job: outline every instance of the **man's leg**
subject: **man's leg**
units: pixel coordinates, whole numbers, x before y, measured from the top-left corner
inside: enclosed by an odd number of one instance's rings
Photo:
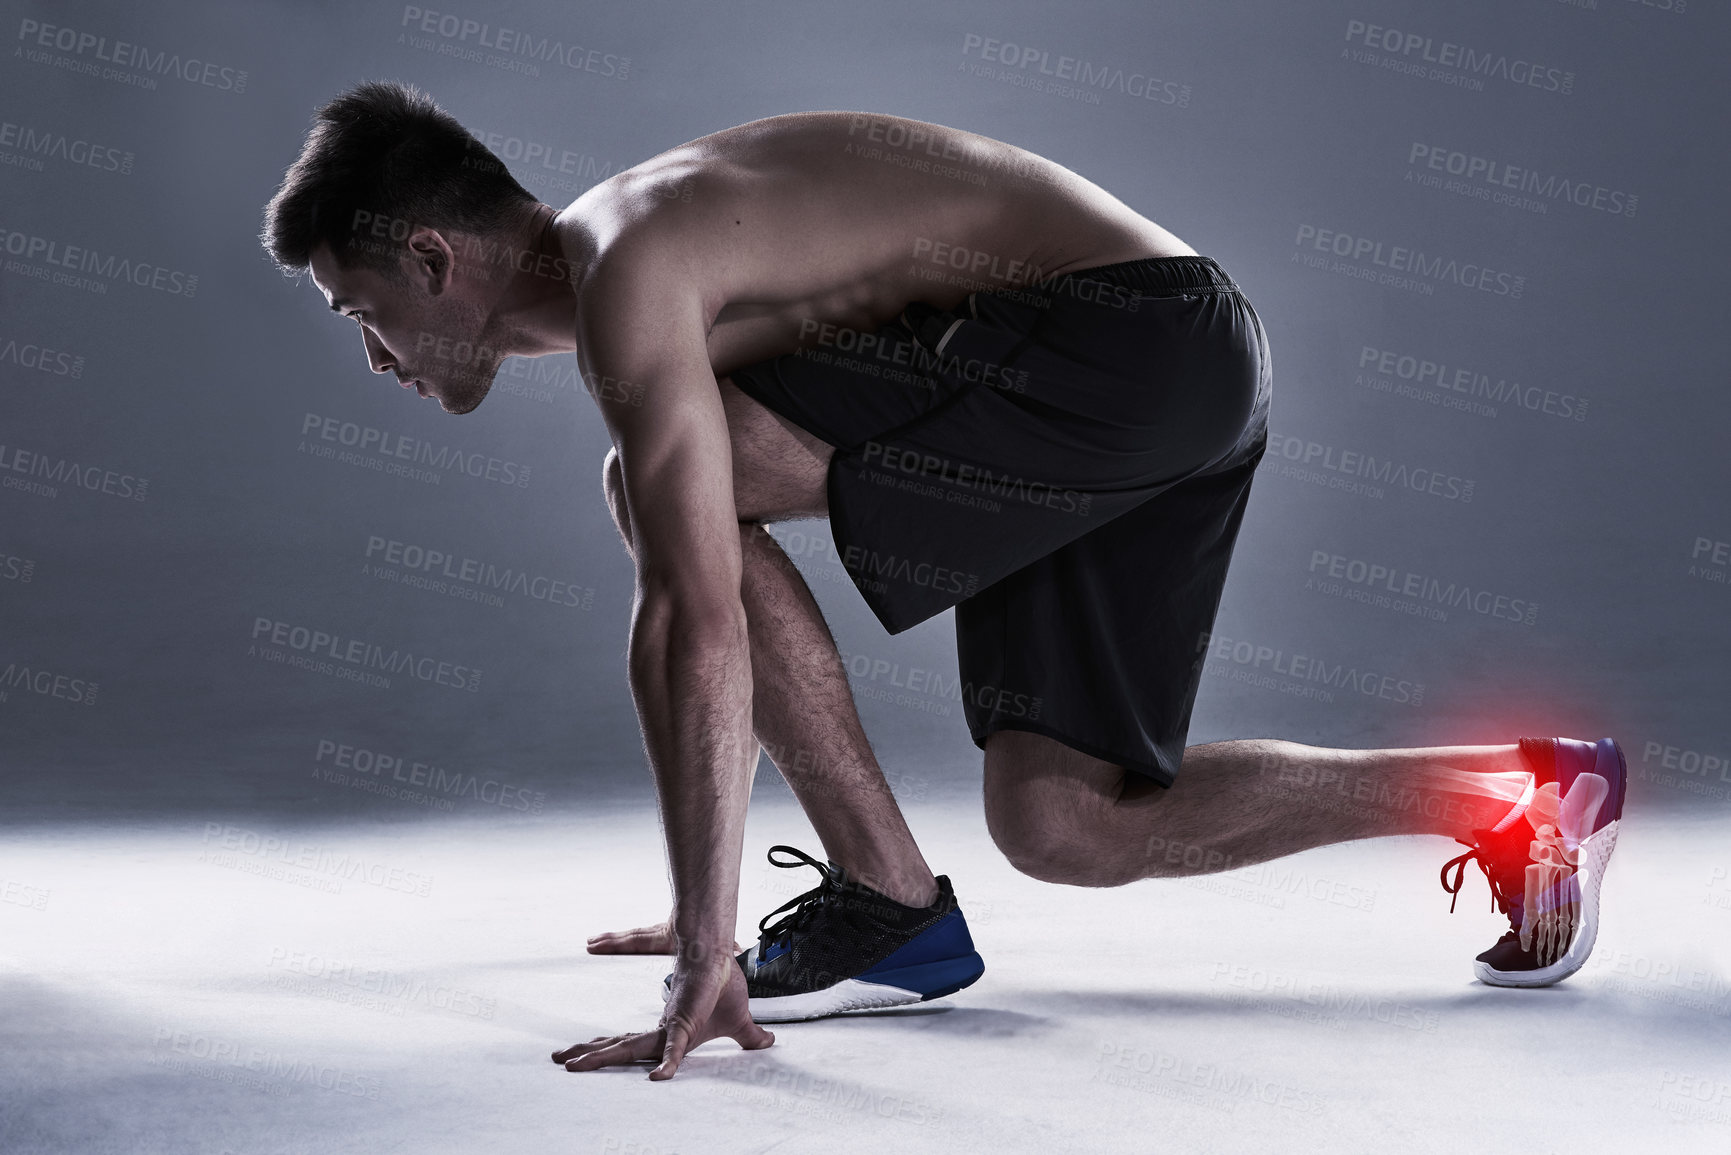
[[[760,522],[784,518],[822,516],[827,512],[826,478],[830,447],[770,413],[723,378],[720,385],[733,450],[735,503],[740,519],[743,568],[741,594],[747,614],[752,661],[754,734],[791,786],[828,855],[853,878],[903,904],[924,907],[937,897],[938,887],[909,830],[863,731],[836,645],[804,579]],[[616,456],[609,454],[603,485],[626,547],[631,548],[630,528]]]
[[[786,554],[759,523],[741,526],[743,561],[742,597],[747,614],[752,660],[754,733],[794,792],[829,856],[855,879],[905,905],[925,907],[938,897],[937,882],[917,847],[865,736],[835,643],[805,581]]]
[[[1424,833],[1463,838],[1498,821],[1517,801],[1529,775],[1516,745],[1392,750],[1334,750],[1272,740],[1229,741],[1188,747],[1175,785],[1168,789],[1041,735],[1004,729],[987,738],[984,787],[988,828],[1000,848],[1020,871],[1046,881],[1086,886],[1117,886],[1142,878],[1208,873],[1239,867],[1338,842],[1397,834]]]

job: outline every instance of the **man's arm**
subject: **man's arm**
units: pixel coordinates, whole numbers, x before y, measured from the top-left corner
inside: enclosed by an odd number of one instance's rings
[[[570,1049],[572,1070],[662,1057],[651,1077],[670,1078],[688,1048],[725,1034],[749,1048],[767,1046],[774,1039],[751,1022],[732,949],[745,815],[757,750],[751,727],[752,688],[745,612],[740,597],[742,562],[731,482],[731,451],[725,417],[705,344],[704,303],[675,259],[615,254],[586,277],[577,333],[582,367],[616,444],[633,535],[637,575],[629,648],[629,676],[660,801],[673,889],[674,986],[660,1030]]]

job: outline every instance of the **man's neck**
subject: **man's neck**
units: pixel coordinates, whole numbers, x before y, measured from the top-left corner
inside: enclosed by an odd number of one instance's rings
[[[509,277],[495,304],[495,311],[513,336],[511,353],[530,357],[575,350],[577,267],[567,256],[556,221],[558,211],[551,206],[538,203],[521,217],[516,227],[505,234],[510,260],[498,267],[509,270]]]

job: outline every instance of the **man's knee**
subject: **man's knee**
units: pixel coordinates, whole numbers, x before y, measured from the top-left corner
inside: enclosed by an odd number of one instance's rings
[[[1141,796],[1126,813],[1123,800],[1128,799],[1123,769],[1075,751],[1049,738],[1016,731],[1000,731],[987,738],[984,799],[988,830],[999,848],[1017,870],[1043,881],[1085,886],[1116,886],[1142,878],[1187,876],[1229,869],[1233,864],[1217,836],[1197,833],[1178,813],[1165,809],[1165,798]]]
[[[1019,799],[1002,793],[994,800],[988,790],[987,825],[994,842],[1016,870],[1042,881],[1092,887],[1119,886],[1138,879],[1187,877],[1230,869],[1235,864],[1214,839],[1200,841],[1164,831],[1144,812],[1133,842],[1105,844],[1102,840],[1117,838],[1117,827],[1082,810],[1054,810],[1031,799]]]
[[[987,772],[985,783],[985,815],[989,833],[999,849],[1018,871],[1045,882],[1087,886],[1109,886],[1121,883],[1107,856],[1100,853],[1099,841],[1107,832],[1086,797],[1048,779],[1031,779]]]
[[[988,811],[988,827],[995,843],[1013,867],[1022,873],[1044,882],[1077,885],[1102,885],[1090,882],[1092,864],[1084,842],[1074,837],[1074,832],[1049,824],[1000,816],[995,822]]]

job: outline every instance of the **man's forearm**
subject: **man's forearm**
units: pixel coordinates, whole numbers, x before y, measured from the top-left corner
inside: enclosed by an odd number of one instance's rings
[[[629,665],[631,683],[658,792],[668,850],[673,891],[673,931],[682,947],[728,946],[733,942],[744,822],[758,746],[751,732],[751,673],[745,612],[737,603],[720,611],[697,612],[678,604],[671,595],[646,592],[639,597],[632,624]]]

